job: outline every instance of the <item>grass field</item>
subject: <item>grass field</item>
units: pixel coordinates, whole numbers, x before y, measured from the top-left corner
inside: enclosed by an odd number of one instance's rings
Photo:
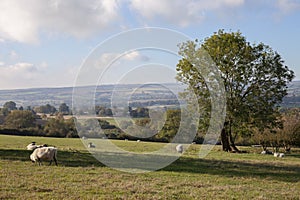
[[[292,153],[283,158],[275,158],[271,155],[259,155],[260,150],[249,147],[240,147],[250,153],[240,154],[223,153],[218,145],[204,160],[197,157],[201,145],[191,145],[181,158],[169,166],[154,172],[137,174],[127,173],[111,169],[98,162],[84,147],[79,139],[30,137],[10,136],[0,135],[0,199],[300,199],[300,149],[293,149]],[[58,147],[58,166],[50,166],[46,165],[38,166],[29,161],[30,151],[25,150],[26,145],[35,140],[40,144],[46,143]],[[114,141],[114,143],[123,148],[137,151],[152,150],[162,147],[163,143],[151,143],[128,141]]]

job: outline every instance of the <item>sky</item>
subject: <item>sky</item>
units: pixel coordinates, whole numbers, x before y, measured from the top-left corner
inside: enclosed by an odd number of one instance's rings
[[[239,31],[252,43],[258,43],[262,42],[270,46],[281,55],[287,66],[294,71],[296,76],[295,80],[300,80],[300,38],[300,0],[88,0],[49,0],[45,1],[35,0],[0,0],[0,89],[38,88],[43,87],[61,87],[72,86],[77,83],[77,78],[87,60],[97,48],[102,48],[101,44],[119,34],[133,29],[155,27],[180,32],[192,40],[197,39],[202,40],[220,29],[227,31]],[[112,48],[116,52],[110,51],[97,56],[97,65],[103,64],[103,60],[113,59],[118,55],[124,55],[112,65],[105,76],[99,82],[104,83],[121,83],[120,79],[132,83],[154,78],[153,82],[162,81],[169,82],[175,74],[173,70],[169,70],[166,66],[174,69],[179,56],[156,50],[131,50],[126,53],[118,51],[117,48]],[[121,48],[127,42],[135,41],[135,37],[117,44]],[[127,68],[134,65],[134,68]]]

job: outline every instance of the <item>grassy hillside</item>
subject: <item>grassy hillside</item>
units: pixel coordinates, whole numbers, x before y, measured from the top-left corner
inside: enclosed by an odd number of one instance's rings
[[[222,152],[218,146],[204,159],[198,159],[198,153],[201,145],[191,145],[188,151],[178,160],[169,166],[156,172],[137,174],[126,173],[111,169],[101,164],[88,153],[79,139],[67,139],[9,136],[0,135],[0,199],[213,199],[300,199],[300,149],[294,150],[293,153],[281,159],[268,155],[258,155],[259,149],[243,148],[250,153],[244,154],[230,154]],[[25,150],[26,145],[33,141],[57,146],[59,150],[58,154],[59,166],[37,166],[29,161],[30,151]],[[137,151],[152,150],[160,147],[165,144],[128,141],[113,141],[122,148],[133,149]]]

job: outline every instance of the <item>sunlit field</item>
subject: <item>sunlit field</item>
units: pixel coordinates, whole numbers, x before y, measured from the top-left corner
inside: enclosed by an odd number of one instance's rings
[[[221,152],[221,146],[216,146],[207,157],[201,160],[198,156],[201,145],[191,144],[189,149],[175,162],[164,168],[154,172],[136,174],[123,172],[106,167],[94,158],[85,148],[80,139],[29,137],[12,136],[0,135],[0,199],[300,199],[300,149],[292,149],[292,153],[287,155],[283,158],[276,158],[271,155],[260,155],[261,148],[239,147],[249,153],[239,154]],[[58,147],[58,166],[53,165],[49,166],[45,161],[42,166],[30,162],[29,157],[31,151],[26,150],[26,145],[33,141],[42,144],[52,145]],[[130,141],[116,141],[112,142],[125,150],[138,152],[147,151],[153,151],[162,147],[165,143],[153,143]]]

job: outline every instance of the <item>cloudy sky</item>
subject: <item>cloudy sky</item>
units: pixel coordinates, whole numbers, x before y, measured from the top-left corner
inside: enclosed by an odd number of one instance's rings
[[[262,42],[269,45],[275,50],[280,53],[288,66],[296,72],[296,80],[300,80],[300,38],[300,0],[294,0],[88,0],[44,0],[0,0],[0,89],[5,89],[39,87],[51,87],[72,86],[84,61],[95,47],[113,35],[136,28],[151,27],[161,27],[181,32],[192,39],[203,39],[220,29],[235,31],[239,30],[246,36],[248,41],[257,43]],[[147,65],[151,67],[153,52],[133,51],[123,57],[119,63],[126,67],[126,62],[136,59],[143,63],[143,70]],[[111,55],[117,55],[123,52],[111,52],[98,59],[109,59]],[[107,79],[107,83],[113,83],[116,81]],[[159,63],[159,58],[154,61]]]

